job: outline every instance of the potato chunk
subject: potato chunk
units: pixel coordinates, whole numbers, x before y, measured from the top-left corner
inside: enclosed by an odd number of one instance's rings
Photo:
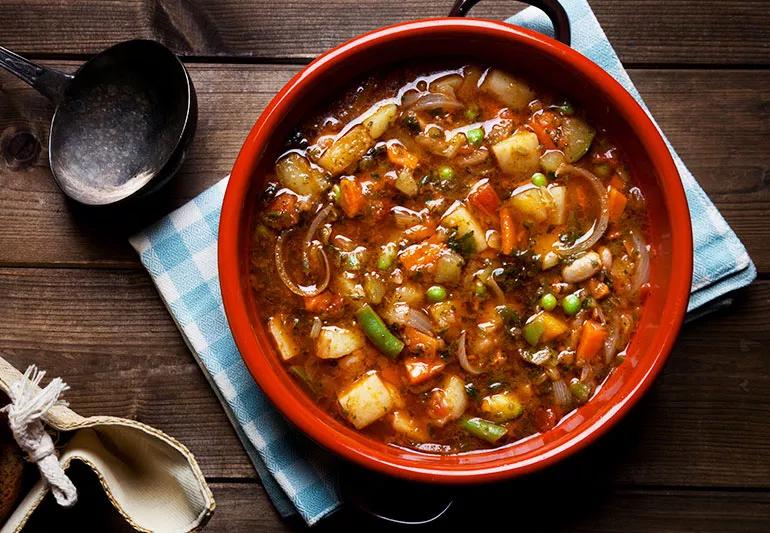
[[[492,150],[502,171],[506,173],[519,177],[528,177],[538,170],[540,165],[540,145],[536,134],[525,130],[518,130],[512,136],[505,139],[492,146]]]
[[[535,98],[535,94],[529,86],[523,81],[507,74],[499,70],[490,70],[480,87],[481,91],[491,95],[513,110],[517,111],[525,109],[531,101]]]
[[[363,123],[372,139],[376,139],[383,135],[386,130],[392,124],[396,117],[398,110],[397,106],[394,104],[387,104],[382,106],[371,115],[363,121]]]
[[[358,161],[369,149],[375,143],[367,128],[363,125],[358,125],[346,133],[332,144],[323,154],[318,161],[321,166],[335,176],[340,174],[346,169]]]
[[[503,422],[517,418],[523,414],[524,409],[518,397],[513,392],[503,392],[490,395],[483,398],[480,405],[481,411],[485,413],[486,418],[496,422]]]
[[[446,407],[446,414],[434,422],[442,426],[449,421],[458,419],[463,415],[468,406],[468,399],[465,387],[465,383],[462,379],[455,375],[449,375],[443,381],[440,388],[440,393],[442,402]]]
[[[291,359],[299,354],[299,349],[292,335],[283,323],[282,317],[278,316],[273,316],[268,319],[268,329],[274,340],[281,356],[286,361]]]
[[[276,174],[281,185],[290,189],[300,195],[305,195],[314,196],[322,192],[328,188],[329,184],[328,180],[319,169],[312,167],[308,160],[296,153],[291,153],[279,160],[275,167]]]
[[[365,345],[365,340],[363,334],[356,328],[343,328],[335,326],[323,326],[316,342],[316,354],[319,358],[326,359],[336,359],[349,354],[361,348]]]
[[[371,371],[360,378],[348,387],[338,393],[338,401],[345,416],[356,429],[361,429],[374,422],[388,413],[393,407],[393,399],[388,388],[375,371]]]
[[[441,223],[444,227],[456,228],[457,232],[457,238],[461,238],[472,233],[476,253],[484,251],[488,246],[486,241],[485,232],[476,219],[466,207],[463,203],[458,201],[453,204],[445,213],[442,218]]]

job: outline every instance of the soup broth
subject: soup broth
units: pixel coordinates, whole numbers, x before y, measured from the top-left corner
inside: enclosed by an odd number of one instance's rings
[[[589,400],[613,367],[623,363],[625,348],[634,332],[648,284],[649,266],[644,200],[610,135],[563,97],[505,70],[466,63],[449,68],[403,67],[363,81],[295,130],[266,181],[253,231],[250,282],[276,349],[291,374],[323,409],[344,423],[380,441],[433,453],[452,453],[500,446],[552,428],[563,416]]]

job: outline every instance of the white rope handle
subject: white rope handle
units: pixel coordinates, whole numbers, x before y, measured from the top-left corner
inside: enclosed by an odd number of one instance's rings
[[[11,430],[17,443],[26,453],[29,461],[36,463],[44,479],[49,485],[58,504],[68,508],[77,502],[77,490],[62,468],[56,455],[52,437],[46,432],[41,420],[50,408],[58,402],[67,405],[64,401],[59,399],[59,395],[70,388],[58,377],[52,379],[48,385],[41,390],[39,385],[46,372],[38,370],[35,365],[28,367],[23,377],[10,386],[9,395],[12,402],[0,410],[7,412]]]

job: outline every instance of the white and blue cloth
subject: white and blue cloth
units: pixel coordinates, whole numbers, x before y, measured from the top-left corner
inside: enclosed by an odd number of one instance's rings
[[[222,304],[217,269],[217,234],[220,210],[227,180],[223,179],[188,203],[130,239],[203,372],[220,400],[275,506],[282,516],[299,513],[310,526],[334,511],[340,504],[336,483],[335,459],[288,424],[257,387],[242,360],[230,333]],[[715,305],[724,305],[730,291],[748,285],[756,276],[755,268],[742,244],[671,147],[685,188],[693,223],[695,259],[691,296],[688,309],[691,316]],[[640,97],[585,0],[562,0],[572,24],[573,47],[604,68],[641,102]],[[550,23],[539,10],[528,8],[507,21],[548,34],[552,32]]]

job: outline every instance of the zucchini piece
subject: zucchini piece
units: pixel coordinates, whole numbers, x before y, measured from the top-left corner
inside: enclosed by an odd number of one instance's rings
[[[562,138],[564,145],[564,154],[569,162],[576,162],[586,154],[590,147],[596,132],[594,128],[578,117],[563,117],[561,126]]]

